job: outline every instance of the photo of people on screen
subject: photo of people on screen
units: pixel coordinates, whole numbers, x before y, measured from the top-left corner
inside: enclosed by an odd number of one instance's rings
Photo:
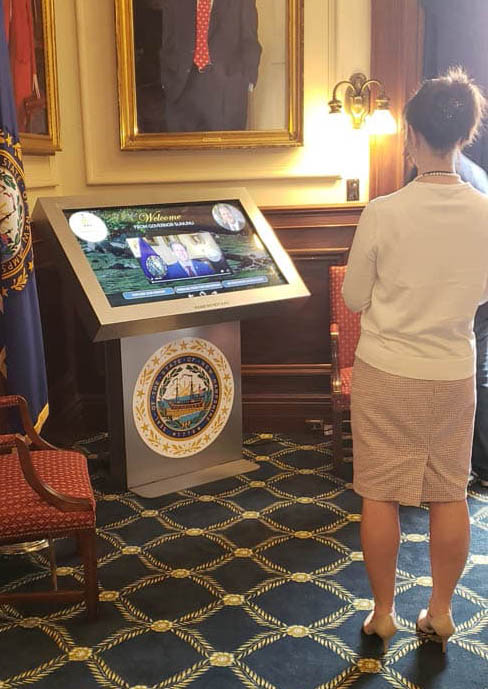
[[[218,203],[213,206],[212,213],[214,220],[222,227],[233,232],[239,232],[245,227],[246,221],[241,211],[233,205],[226,203]]]
[[[162,236],[127,238],[127,242],[133,254],[139,261],[145,276],[150,283],[225,274],[231,272],[220,248],[210,233],[206,232],[187,234]]]

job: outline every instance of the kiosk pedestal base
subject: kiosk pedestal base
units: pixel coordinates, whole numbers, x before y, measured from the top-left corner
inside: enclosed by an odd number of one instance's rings
[[[111,476],[115,487],[131,490],[142,497],[153,497],[258,469],[258,465],[242,459],[242,435],[240,333],[240,322],[220,324],[128,338],[107,344],[107,361],[109,413],[111,444]]]
[[[259,466],[254,463],[246,460],[236,460],[191,473],[171,478],[158,481],[141,486],[135,486],[131,487],[132,492],[142,497],[151,498],[197,486],[256,470]]]

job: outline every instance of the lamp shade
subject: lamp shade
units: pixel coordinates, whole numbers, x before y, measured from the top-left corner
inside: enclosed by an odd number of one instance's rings
[[[382,109],[376,109],[367,119],[366,126],[367,130],[370,135],[384,135],[395,134],[397,131],[397,123],[390,110],[381,108]]]
[[[351,119],[344,111],[340,110],[341,111],[329,112],[327,120],[327,125],[333,134],[339,136],[348,133],[351,129]]]

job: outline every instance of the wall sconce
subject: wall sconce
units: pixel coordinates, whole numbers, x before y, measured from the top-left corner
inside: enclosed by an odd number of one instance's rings
[[[363,73],[354,73],[349,80],[342,80],[335,85],[331,101],[329,101],[329,113],[339,117],[343,115],[343,109],[351,118],[354,129],[359,129],[364,126],[368,133],[374,135],[394,134],[397,130],[397,125],[390,109],[390,101],[381,82],[375,79],[368,79]],[[375,98],[373,110],[371,112],[372,102],[371,86],[377,86],[380,94]],[[338,89],[345,84],[346,88],[342,102],[337,96]]]

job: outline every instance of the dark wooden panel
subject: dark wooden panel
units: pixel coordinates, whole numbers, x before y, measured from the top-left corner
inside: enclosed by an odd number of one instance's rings
[[[289,433],[295,431],[303,432],[307,426],[305,420],[322,420],[328,416],[328,410],[330,406],[330,398],[328,394],[315,395],[311,394],[292,394],[288,393],[283,395],[275,395],[264,393],[257,395],[247,395],[243,399],[243,412],[244,430],[251,432],[268,431]]]
[[[406,102],[421,82],[423,47],[423,26],[424,18],[421,0],[372,0],[372,29],[371,76],[382,81],[391,100],[392,111],[401,126],[402,122],[402,113]],[[396,136],[377,137],[371,141],[370,175],[370,198],[390,193],[402,186],[404,179],[403,133],[400,127]]]
[[[319,206],[285,207],[274,206],[264,207],[261,209],[268,220],[276,230],[290,229],[295,230],[298,228],[313,227],[320,229],[325,227],[334,228],[355,227],[359,215],[365,205],[358,203],[344,204],[331,206]]]
[[[271,318],[253,319],[241,324],[242,339],[242,364],[309,364],[330,362],[330,353],[328,331],[329,317],[328,282],[327,278],[329,265],[344,262],[345,251],[320,254],[310,249],[310,253],[303,255],[294,251],[290,252],[295,264],[311,293],[310,297],[304,300],[286,302],[282,304],[277,315]]]
[[[246,396],[257,396],[264,394],[281,396],[286,395],[291,395],[296,398],[301,395],[312,395],[321,397],[328,396],[330,385],[330,364],[303,365],[291,364],[284,366],[269,364],[264,366],[243,365],[242,370],[243,379],[246,385]]]
[[[63,281],[46,244],[38,239],[33,227],[36,274],[43,331],[49,394],[50,414],[42,433],[56,443],[69,443],[78,438],[107,428],[107,421],[104,397],[104,384],[105,376],[103,358],[104,345],[91,342],[77,313],[69,286]]]
[[[304,430],[307,419],[328,418],[330,414],[330,359],[328,265],[345,263],[360,213],[363,207],[360,203],[336,207],[276,208],[262,209],[265,215],[276,231],[282,244],[287,248],[311,293],[311,298],[296,304],[286,303],[282,305],[278,316],[268,320],[254,319],[242,324],[243,421],[245,430]]]

